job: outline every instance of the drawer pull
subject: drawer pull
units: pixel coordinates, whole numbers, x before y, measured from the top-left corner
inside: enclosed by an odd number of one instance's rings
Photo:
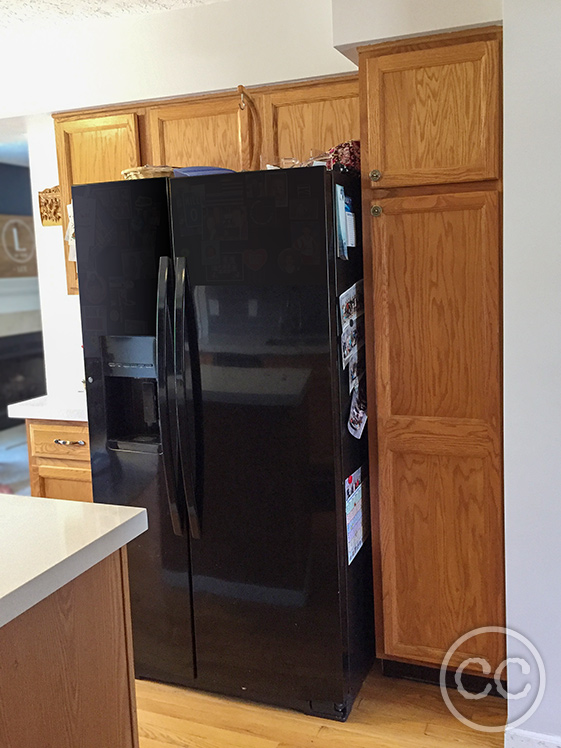
[[[60,439],[55,439],[54,442],[55,444],[65,446],[85,446],[85,441],[81,440],[75,441]]]

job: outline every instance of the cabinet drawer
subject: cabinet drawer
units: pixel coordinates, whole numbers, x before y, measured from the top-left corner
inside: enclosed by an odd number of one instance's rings
[[[61,458],[68,460],[89,461],[89,437],[87,424],[71,424],[67,422],[37,422],[29,421],[29,438],[31,457],[38,457]]]

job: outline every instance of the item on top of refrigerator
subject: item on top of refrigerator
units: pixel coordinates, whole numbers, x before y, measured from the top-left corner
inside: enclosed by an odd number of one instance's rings
[[[121,171],[123,179],[128,180],[167,177],[174,177],[174,168],[166,165],[152,166],[154,165],[145,165],[145,166],[126,169]]]
[[[348,172],[356,172],[360,173],[361,165],[360,140],[350,140],[333,147],[329,152],[329,158],[327,161],[327,168],[330,170],[336,170]]]
[[[205,176],[217,174],[236,173],[232,170],[227,168],[210,166],[192,166],[188,167],[173,167],[173,175],[176,177],[184,177]]]
[[[353,392],[348,422],[348,430],[355,438],[360,439],[367,421],[367,415],[366,390],[363,382],[359,382],[359,386]]]

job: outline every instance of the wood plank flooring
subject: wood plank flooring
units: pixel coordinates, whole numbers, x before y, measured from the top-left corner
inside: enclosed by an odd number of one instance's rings
[[[137,696],[140,748],[500,748],[503,744],[503,733],[481,733],[464,726],[452,716],[444,704],[438,687],[383,677],[376,668],[366,680],[347,723],[343,724],[311,717],[294,712],[252,704],[146,681],[137,681]],[[467,701],[455,694],[453,700],[466,716],[490,725],[503,725],[506,719],[506,709],[504,700],[489,697],[481,701]]]

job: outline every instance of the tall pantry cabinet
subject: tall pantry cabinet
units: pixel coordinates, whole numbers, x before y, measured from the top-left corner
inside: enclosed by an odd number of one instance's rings
[[[365,291],[369,411],[378,415],[371,419],[371,465],[379,463],[378,498],[374,496],[373,517],[378,657],[414,664],[440,665],[450,646],[461,636],[479,627],[504,625],[504,560],[502,499],[500,221],[501,192],[500,173],[500,29],[495,27],[378,45],[360,50],[361,126],[365,231]],[[504,640],[495,633],[468,639],[452,660],[452,666],[470,657],[486,657],[494,669],[504,657]]]

